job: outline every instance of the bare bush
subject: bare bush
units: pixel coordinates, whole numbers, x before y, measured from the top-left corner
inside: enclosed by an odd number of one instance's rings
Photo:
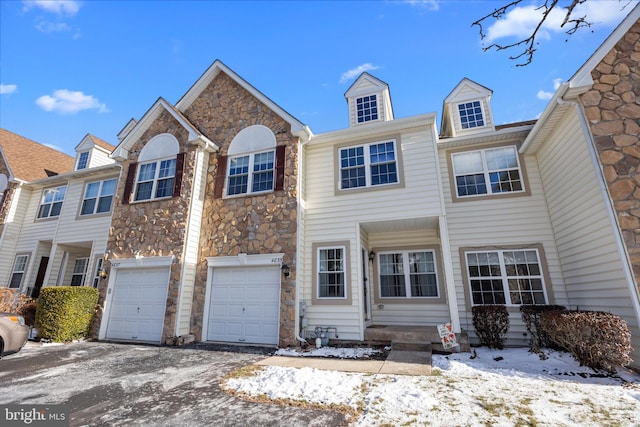
[[[609,313],[593,311],[552,311],[542,314],[541,319],[542,327],[554,342],[571,353],[581,366],[586,366],[596,370],[603,370],[613,374],[619,367],[628,365],[632,360],[629,355],[632,351],[631,342],[631,335],[627,323],[619,316]]]
[[[506,336],[509,326],[509,315],[505,305],[479,305],[472,308],[473,320],[473,325],[476,333],[480,341],[481,345],[485,345],[491,348],[503,349]]]

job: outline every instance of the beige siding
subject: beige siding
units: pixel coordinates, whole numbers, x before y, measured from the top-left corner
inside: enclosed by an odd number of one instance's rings
[[[402,133],[398,141],[402,162],[401,186],[386,189],[382,187],[369,191],[345,192],[334,194],[339,171],[334,166],[336,144],[343,145],[349,141],[342,140],[306,146],[304,163],[307,165],[304,192],[306,196],[303,220],[304,237],[303,250],[304,266],[298,265],[299,270],[300,298],[308,303],[307,315],[310,331],[316,326],[336,326],[341,339],[362,339],[363,315],[361,249],[362,245],[371,248],[372,233],[362,235],[361,224],[370,222],[393,221],[415,218],[436,217],[441,214],[440,193],[434,153],[433,128],[425,126],[424,130]],[[350,249],[349,258],[350,269],[347,273],[347,291],[352,297],[352,304],[348,306],[330,305],[312,306],[312,294],[313,272],[311,267],[313,258],[312,247],[313,243],[348,241]],[[391,322],[410,322],[406,316],[385,318]],[[371,142],[382,141],[388,137],[373,136],[365,141],[359,138],[358,142]],[[413,241],[409,238],[408,243],[399,239],[398,244],[407,244]]]
[[[611,312],[622,316],[631,328],[635,346],[634,360],[640,360],[640,332],[637,318],[629,301],[631,297],[625,273],[625,268],[614,236],[617,231],[613,228],[608,213],[606,202],[600,190],[599,180],[575,111],[571,109],[560,122],[538,154],[541,174],[547,196],[550,215],[554,229],[570,307]]]
[[[459,249],[467,247],[502,246],[519,246],[526,247],[533,244],[542,244],[551,283],[547,283],[547,287],[553,289],[550,296],[555,304],[567,304],[567,298],[552,226],[547,208],[546,201],[536,159],[532,156],[524,157],[524,163],[531,195],[498,197],[489,199],[466,200],[452,203],[450,180],[447,160],[448,152],[444,149],[440,149],[440,158],[450,240],[452,261],[456,287],[456,292],[462,328],[473,334],[471,303],[466,296],[469,284],[463,281],[462,262]],[[511,318],[511,326],[509,335],[513,343],[527,343],[523,335],[525,331],[518,314],[513,314]]]

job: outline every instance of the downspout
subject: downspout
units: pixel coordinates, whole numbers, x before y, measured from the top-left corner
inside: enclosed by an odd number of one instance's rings
[[[637,321],[640,322],[640,303],[638,293],[632,273],[632,268],[626,248],[623,243],[613,204],[609,195],[604,176],[595,147],[588,123],[580,104],[575,101],[568,101],[558,96],[557,101],[558,105],[569,105],[575,107],[584,134],[588,140],[587,146],[596,174],[599,187],[601,193],[607,209],[607,215],[610,221],[611,225],[617,232],[614,233],[614,237],[625,268],[624,271],[631,294],[635,296],[632,300],[632,304],[634,309]]]
[[[300,336],[301,330],[301,325],[303,321],[303,316],[301,315],[300,282],[297,266],[305,264],[299,261],[303,259],[302,255],[303,251],[302,248],[303,243],[300,228],[302,224],[302,212],[303,208],[302,189],[303,161],[304,149],[306,145],[311,139],[313,134],[306,125],[302,130],[295,133],[294,135],[298,136],[299,140],[298,162],[297,191],[297,219],[296,258],[296,274],[295,285],[296,289],[295,296],[295,307],[296,319],[294,332],[296,340],[306,345],[307,340]]]

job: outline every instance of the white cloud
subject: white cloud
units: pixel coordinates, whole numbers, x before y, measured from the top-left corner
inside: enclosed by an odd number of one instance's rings
[[[15,93],[17,90],[17,85],[11,84],[6,85],[4,84],[0,84],[0,95],[9,94]]]
[[[52,33],[72,31],[68,24],[61,22],[50,22],[43,20],[38,20],[38,22],[36,25],[36,29],[41,32],[46,33]]]
[[[554,93],[552,92],[548,92],[543,90],[539,90],[537,93],[537,98],[541,100],[548,100],[552,98]],[[557,78],[553,80],[553,86],[555,92],[561,85],[563,81],[563,79],[559,78]]]
[[[27,11],[34,8],[39,9],[62,16],[62,15],[73,16],[77,14],[80,8],[81,4],[79,1],[73,0],[23,0],[24,10]]]
[[[506,16],[496,22],[487,29],[487,41],[491,42],[500,38],[511,37],[526,38],[532,33],[542,17],[543,10],[534,5],[513,8]],[[603,1],[588,1],[577,6],[571,15],[575,18],[586,16],[587,21],[595,25],[600,24],[612,25],[620,22],[630,12],[630,6],[624,7],[628,3],[624,0],[619,2]],[[549,15],[538,34],[539,39],[549,39],[553,33],[563,33],[572,26],[570,22],[561,28],[567,10],[557,5]]]
[[[343,73],[340,79],[340,83],[344,83],[366,71],[379,69],[380,67],[374,65],[370,63],[366,63],[354,68],[349,70]]]
[[[537,98],[541,100],[548,100],[552,98],[553,97],[553,93],[541,90],[537,92]]]
[[[418,7],[424,8],[432,11],[436,11],[439,10],[439,6],[440,0],[404,0],[404,3],[407,3],[413,6]]]
[[[99,100],[90,95],[86,95],[82,92],[78,91],[70,91],[66,89],[61,89],[53,92],[52,96],[48,95],[41,96],[36,100],[36,104],[46,111],[51,112],[56,112],[64,114],[74,114],[80,111],[94,109],[101,113],[108,112],[106,105],[99,102]]]

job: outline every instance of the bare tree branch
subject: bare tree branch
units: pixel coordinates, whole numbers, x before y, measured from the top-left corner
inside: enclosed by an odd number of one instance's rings
[[[516,66],[525,66],[531,63],[538,43],[536,41],[539,32],[554,8],[556,8],[560,0],[544,0],[544,2],[534,10],[542,10],[542,15],[540,20],[529,36],[519,41],[509,44],[492,43],[482,48],[484,52],[493,49],[497,51],[515,48],[522,47],[522,51],[518,54],[509,57],[510,60],[517,60],[524,58],[523,62],[516,64]],[[572,35],[581,28],[587,27],[591,27],[591,23],[587,21],[586,15],[581,17],[573,17],[572,15],[576,6],[586,2],[588,0],[571,0],[571,3],[567,6],[563,22],[560,26],[563,29],[566,24],[570,24],[569,28],[564,32],[568,35]],[[503,19],[516,6],[522,2],[522,0],[514,0],[509,3],[501,7],[472,23],[472,26],[477,25],[479,29],[481,40],[485,40],[487,36],[483,25],[490,19],[497,20]]]

